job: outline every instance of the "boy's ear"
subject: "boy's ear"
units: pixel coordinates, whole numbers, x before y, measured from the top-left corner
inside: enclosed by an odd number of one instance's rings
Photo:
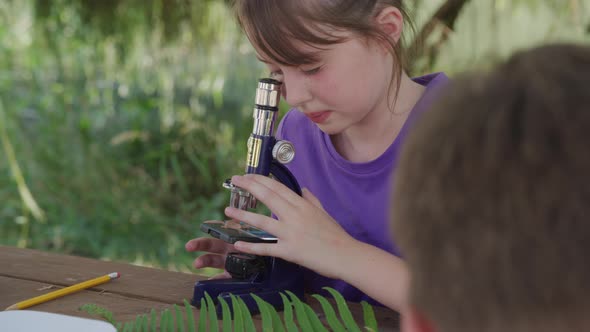
[[[403,310],[401,317],[401,332],[436,332],[436,330],[432,323],[421,313],[414,308],[410,307]]]
[[[380,29],[384,32],[397,44],[402,35],[404,23],[404,19],[403,15],[399,9],[392,6],[388,6],[383,8],[375,18],[375,22]]]

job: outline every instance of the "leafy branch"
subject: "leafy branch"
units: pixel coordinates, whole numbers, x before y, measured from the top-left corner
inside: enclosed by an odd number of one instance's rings
[[[243,300],[239,297],[231,296],[231,305],[221,298],[217,299],[222,308],[221,317],[218,317],[216,303],[207,293],[205,298],[201,299],[198,324],[196,324],[192,306],[184,299],[184,309],[175,304],[172,309],[166,309],[159,314],[153,309],[148,314],[138,315],[135,320],[128,322],[117,322],[112,312],[94,304],[86,304],[79,308],[83,311],[106,320],[122,332],[133,331],[193,332],[198,331],[220,331],[219,321],[221,320],[221,331],[226,332],[234,331],[255,332],[256,328],[251,314]],[[326,322],[322,322],[313,309],[292,293],[282,294],[284,309],[282,315],[270,304],[254,294],[251,294],[258,306],[263,331],[291,332],[296,330],[328,332],[328,328],[333,331],[362,331],[354,319],[343,296],[334,289],[325,287],[336,302],[337,314],[332,305],[325,297],[317,294],[311,295],[321,303]],[[363,331],[377,331],[377,323],[373,309],[368,303],[363,301]]]

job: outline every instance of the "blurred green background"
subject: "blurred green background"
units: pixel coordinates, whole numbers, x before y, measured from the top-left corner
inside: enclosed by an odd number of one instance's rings
[[[243,171],[246,152],[246,140],[251,129],[251,108],[257,79],[266,75],[264,67],[257,62],[252,49],[234,22],[228,0],[0,0],[0,244],[32,248],[188,271],[195,256],[184,252],[184,242],[200,235],[199,225],[202,221],[221,218],[229,197],[220,185],[225,178]],[[585,0],[471,0],[464,3],[458,12],[439,23],[410,59],[412,76],[441,70],[451,75],[464,70],[486,67],[520,49],[552,41],[590,42],[590,3]],[[442,6],[454,0],[407,1],[418,32]],[[414,37],[409,35],[406,42],[411,45]]]

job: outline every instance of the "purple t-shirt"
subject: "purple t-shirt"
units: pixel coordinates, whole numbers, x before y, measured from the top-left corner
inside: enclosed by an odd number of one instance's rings
[[[292,142],[296,150],[296,156],[287,166],[297,179],[300,185],[310,190],[320,201],[325,209],[350,235],[359,240],[373,245],[399,256],[398,250],[390,237],[389,222],[390,177],[395,166],[400,147],[409,128],[418,115],[430,106],[438,88],[449,80],[442,72],[412,79],[418,83],[424,85],[426,89],[421,99],[417,102],[397,137],[388,149],[378,159],[365,163],[353,163],[343,158],[335,149],[329,136],[303,114],[295,109],[288,112],[278,126],[277,137]],[[306,291],[313,293],[325,293],[321,288],[327,286],[336,289],[349,301],[363,301],[376,302],[354,287],[342,281],[330,279],[308,270],[305,274]]]

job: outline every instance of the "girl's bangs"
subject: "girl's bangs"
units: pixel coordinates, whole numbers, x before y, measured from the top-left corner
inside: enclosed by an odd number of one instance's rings
[[[263,53],[270,61],[287,66],[296,66],[318,62],[317,56],[312,52],[302,50],[302,46],[310,47],[321,51],[323,46],[332,45],[343,41],[344,37],[339,37],[329,32],[327,26],[319,24],[318,16],[311,13],[304,4],[308,1],[294,0],[278,0],[274,1],[264,0],[243,0],[238,11],[238,19],[248,37],[257,50]]]

